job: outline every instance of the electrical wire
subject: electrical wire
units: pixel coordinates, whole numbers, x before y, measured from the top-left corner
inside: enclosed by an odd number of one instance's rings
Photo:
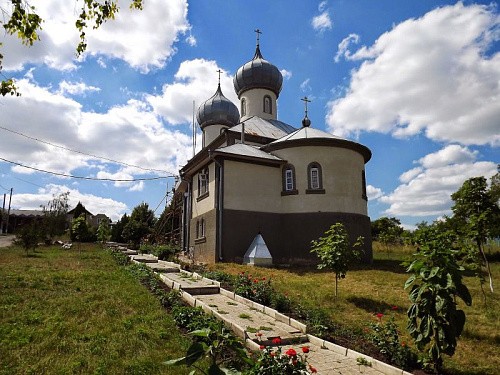
[[[71,149],[67,147],[55,144],[35,137],[30,136],[14,130],[1,126],[0,125],[0,129],[26,138],[32,140],[48,145],[68,151],[95,158],[104,160],[109,161],[114,163],[136,168],[143,170],[155,172],[161,172],[169,174],[175,176],[176,174],[165,170],[149,168],[146,168],[131,164],[100,156],[95,155],[77,150]]]
[[[129,182],[146,181],[166,179],[173,176],[165,176],[146,178],[124,179],[120,179],[102,178],[92,177],[78,176],[62,173],[50,171],[45,170],[33,167],[27,166],[23,164],[12,161],[2,158],[0,160],[29,169],[44,173],[70,178],[88,180],[102,181],[121,182]]]

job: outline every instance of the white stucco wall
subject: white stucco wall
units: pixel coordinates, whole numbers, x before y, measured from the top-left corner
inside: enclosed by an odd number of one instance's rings
[[[241,112],[241,100],[244,99],[246,100],[246,114],[242,116],[240,121],[243,121],[252,116],[258,116],[264,119],[277,119],[277,99],[276,95],[271,91],[266,89],[256,88],[244,92],[240,98],[240,114]],[[264,113],[263,109],[263,100],[266,95],[271,96],[272,110],[272,114]]]
[[[205,127],[203,131],[203,142],[202,147],[204,147],[208,145],[216,138],[221,134],[222,129],[224,129],[228,128],[228,126],[215,124],[216,125],[210,125]]]
[[[215,208],[215,187],[215,163],[211,162],[208,166],[209,170],[209,175],[208,196],[198,201],[197,199],[199,195],[198,192],[198,177],[201,172],[201,170],[193,176],[193,191],[192,214],[193,219],[200,215],[204,214]]]

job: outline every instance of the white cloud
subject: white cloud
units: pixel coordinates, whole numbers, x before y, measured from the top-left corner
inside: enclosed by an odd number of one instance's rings
[[[39,189],[37,193],[13,194],[12,200],[16,204],[12,206],[17,209],[40,209],[40,206],[45,205],[52,200],[54,195],[58,195],[64,192],[70,192],[68,202],[71,210],[80,201],[92,214],[104,213],[114,221],[116,221],[127,211],[127,207],[125,203],[114,200],[110,198],[105,198],[89,194],[82,193],[78,190],[64,185],[49,184],[44,188]]]
[[[303,81],[300,85],[300,89],[304,92],[309,91],[313,90],[312,89],[309,83],[310,83],[310,79],[308,77],[307,79]]]
[[[191,46],[195,46],[197,45],[197,41],[195,37],[194,36],[190,34],[188,37],[186,37],[185,41]]]
[[[221,69],[223,72],[221,76],[221,88],[224,95],[238,107],[239,100],[235,94],[232,77],[228,72],[218,66],[214,60],[195,59],[182,62],[175,76],[175,80],[173,83],[165,84],[160,95],[148,95],[146,98],[147,102],[153,107],[156,113],[160,115],[171,124],[176,125],[188,123],[192,122],[193,101],[194,99],[196,109],[216,92],[218,79],[217,70]]]
[[[454,145],[449,145],[434,153],[429,154],[415,162],[418,166],[403,173],[400,177],[401,184],[391,193],[380,198],[380,201],[390,205],[384,214],[399,216],[440,216],[451,213],[451,194],[458,190],[465,180],[474,177],[482,176],[489,178],[497,172],[496,163],[487,161],[476,161],[477,153],[465,147]]]
[[[324,32],[326,30],[332,29],[332,22],[329,15],[328,11],[324,11],[324,12],[317,16],[313,17],[312,21],[311,22],[313,29],[320,32]]]
[[[359,43],[359,35],[353,33],[351,34],[350,34],[339,43],[337,52],[334,58],[334,60],[337,64],[339,62],[341,57],[343,56],[346,60],[351,60],[351,53],[349,50],[350,45]]]
[[[88,85],[82,82],[68,82],[64,80],[63,81],[59,83],[59,89],[58,93],[62,94],[63,95],[67,93],[67,94],[74,95],[80,95],[84,94],[88,92],[97,92],[101,90],[100,88],[94,86]]]
[[[284,69],[283,69],[280,71],[284,79],[289,80],[292,76],[292,72]]]
[[[327,30],[332,29],[333,24],[331,20],[329,12],[327,8],[328,2],[326,1],[321,1],[318,6],[319,15],[314,17],[311,21],[311,24],[314,30],[321,33]]]
[[[423,132],[432,140],[458,142],[465,144],[483,144],[500,145],[500,134],[497,129],[500,112],[500,52],[489,56],[487,50],[499,37],[498,31],[499,19],[496,8],[480,5],[465,6],[460,2],[455,5],[438,8],[417,19],[406,20],[381,36],[372,46],[361,48],[349,57],[363,61],[359,69],[353,71],[349,88],[345,97],[332,100],[328,103],[327,124],[335,134],[346,136],[363,130],[393,134],[398,137],[405,137]]]
[[[72,149],[142,167],[165,170],[176,174],[181,166],[188,160],[191,141],[188,135],[165,128],[158,115],[144,101],[132,100],[123,105],[112,107],[106,113],[85,112],[79,103],[56,92],[51,92],[49,88],[40,87],[26,79],[21,79],[17,83],[23,95],[19,97],[4,97],[0,114],[0,124],[8,124],[8,128],[30,136]],[[18,162],[41,169],[62,173],[70,174],[78,168],[87,168],[86,174],[107,173],[111,174],[124,173],[131,177],[143,175],[150,176],[166,175],[161,172],[152,172],[120,165],[117,173],[115,163],[104,161],[91,156],[75,153],[32,140],[0,129],[0,148],[5,159]],[[13,171],[23,173],[33,173],[33,171],[16,166]],[[142,186],[128,183],[121,186],[138,190]],[[78,171],[79,176],[84,172]]]
[[[371,185],[367,185],[367,188],[366,186],[368,200],[375,200],[383,196],[384,195],[383,191],[379,188],[375,187]]]
[[[153,68],[162,67],[176,51],[174,45],[178,40],[179,35],[185,34],[191,27],[187,20],[187,0],[174,0],[166,2],[159,0],[148,0],[142,11],[132,10],[125,6],[121,8],[115,19],[102,25],[98,30],[93,30],[91,26],[86,32],[88,41],[87,54],[100,56],[103,63],[102,56],[122,59],[133,67],[145,72]],[[20,70],[26,63],[43,63],[55,69],[64,70],[76,69],[75,50],[79,40],[78,32],[74,25],[79,11],[80,4],[70,1],[48,0],[34,0],[29,3],[35,7],[37,12],[44,20],[40,34],[40,41],[35,42],[31,48],[24,47],[15,36],[6,35],[2,41],[4,57],[3,64],[5,70]],[[10,9],[10,0],[0,0],[0,7]]]

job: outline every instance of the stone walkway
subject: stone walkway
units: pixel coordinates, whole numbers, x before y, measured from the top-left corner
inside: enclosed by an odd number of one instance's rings
[[[157,272],[164,283],[170,288],[180,291],[183,299],[192,306],[201,307],[206,313],[214,316],[230,327],[237,336],[243,340],[249,349],[258,351],[261,345],[273,345],[272,340],[277,337],[281,338],[282,353],[292,347],[301,355],[303,346],[307,346],[309,350],[307,357],[308,363],[315,367],[320,375],[340,374],[345,375],[358,374],[381,375],[412,375],[404,371],[357,352],[307,334],[305,325],[272,309],[244,298],[220,287],[219,282],[205,278],[200,275],[182,270],[179,265],[170,262],[160,261],[155,257],[147,254],[140,254],[122,247],[114,246],[130,257],[132,261],[145,264]],[[360,359],[369,365],[359,364]],[[256,332],[262,334],[259,341]]]

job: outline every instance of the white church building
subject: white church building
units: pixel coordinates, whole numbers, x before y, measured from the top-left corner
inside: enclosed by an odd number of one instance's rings
[[[342,222],[353,240],[359,236],[364,236],[364,262],[372,261],[370,225],[367,209],[365,165],[371,158],[371,152],[366,146],[313,128],[307,116],[307,101],[305,116],[299,128],[277,120],[277,101],[282,88],[283,78],[278,68],[263,58],[258,41],[254,57],[238,69],[232,81],[239,100],[239,108],[224,96],[219,85],[214,95],[198,108],[197,120],[202,132],[202,149],[181,170],[175,193],[182,196],[182,247],[198,262],[242,262],[254,239],[260,234],[265,242],[274,264],[303,264],[316,262],[316,255],[310,253],[311,241],[320,237],[333,223]]]

